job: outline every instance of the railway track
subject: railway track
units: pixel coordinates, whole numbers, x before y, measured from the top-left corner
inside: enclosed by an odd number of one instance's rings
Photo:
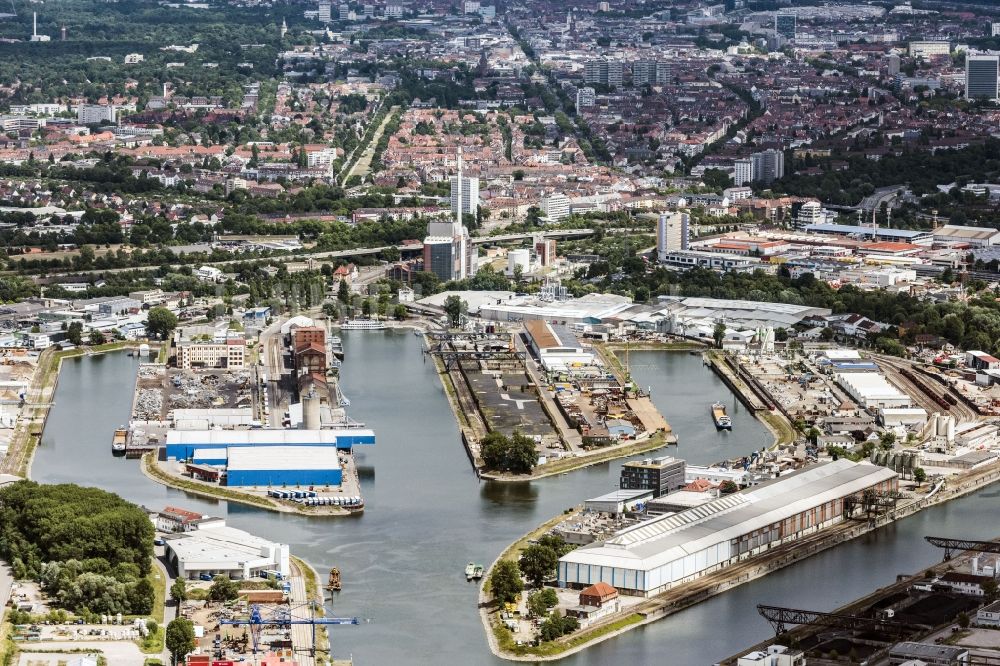
[[[45,384],[51,374],[53,364],[58,364],[54,348],[42,352],[40,356],[22,406],[16,420],[16,429],[10,440],[10,445],[6,455],[0,462],[0,473],[19,475],[26,474],[35,447],[30,444],[33,426],[39,419],[43,424],[51,403],[51,395],[46,400],[45,391],[50,388],[54,395],[54,386],[46,387]]]
[[[906,370],[919,377],[914,364],[896,358],[879,355],[872,355],[881,367],[889,369],[890,376],[910,394],[927,412],[945,411],[939,404],[928,396],[926,392],[902,374],[902,370]],[[979,421],[980,417],[975,410],[961,400],[958,400],[950,405],[949,413],[955,416],[956,424]],[[944,386],[938,386],[933,383],[927,383],[931,390],[940,389],[940,395],[946,397],[953,393]]]

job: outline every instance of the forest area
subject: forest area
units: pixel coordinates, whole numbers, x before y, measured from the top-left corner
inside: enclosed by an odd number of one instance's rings
[[[60,607],[78,613],[99,613],[147,614],[152,611],[155,592],[148,578],[152,565],[154,528],[144,510],[109,492],[70,484],[42,485],[29,481],[20,481],[0,488],[0,557],[9,562],[16,578],[34,578]]]

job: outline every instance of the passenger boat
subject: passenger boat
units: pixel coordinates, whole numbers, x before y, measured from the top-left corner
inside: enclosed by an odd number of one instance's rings
[[[717,402],[712,405],[711,412],[716,428],[719,430],[732,430],[732,424],[731,417],[727,414],[725,406],[721,402]]]
[[[468,581],[470,581],[474,579],[476,564],[470,561],[465,568],[465,574]]]
[[[112,442],[112,452],[115,454],[124,454],[126,450],[127,434],[127,428],[120,428],[115,430]]]
[[[341,330],[382,330],[387,328],[385,322],[373,319],[355,319],[351,320],[347,320],[340,325]]]

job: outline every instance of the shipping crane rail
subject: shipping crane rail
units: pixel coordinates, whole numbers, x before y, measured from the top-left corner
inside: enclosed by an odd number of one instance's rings
[[[925,540],[932,545],[944,549],[944,561],[949,561],[952,557],[954,552],[971,551],[985,553],[993,553],[1000,554],[1000,542],[994,541],[971,540],[967,539],[957,539],[929,536],[925,536]]]
[[[433,349],[424,351],[426,355],[436,356],[442,360],[446,371],[450,371],[458,363],[464,360],[476,360],[518,361],[523,363],[526,357],[525,353],[520,351],[478,350],[456,350]]]
[[[874,629],[887,633],[905,635],[911,632],[916,628],[910,625],[874,618],[843,614],[821,612],[763,605],[757,605],[757,611],[774,628],[776,636],[785,633],[789,625],[801,625],[848,630],[867,630]]]

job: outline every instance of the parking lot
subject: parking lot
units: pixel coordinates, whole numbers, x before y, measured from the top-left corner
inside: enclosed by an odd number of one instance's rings
[[[120,666],[143,666],[148,655],[143,654],[136,643],[123,641],[121,642],[58,642],[41,644],[38,649],[45,649],[45,653],[22,652],[18,662],[18,666],[58,666],[66,664],[69,660],[81,656],[81,650],[103,653],[109,665]],[[67,650],[59,654],[58,650]]]

